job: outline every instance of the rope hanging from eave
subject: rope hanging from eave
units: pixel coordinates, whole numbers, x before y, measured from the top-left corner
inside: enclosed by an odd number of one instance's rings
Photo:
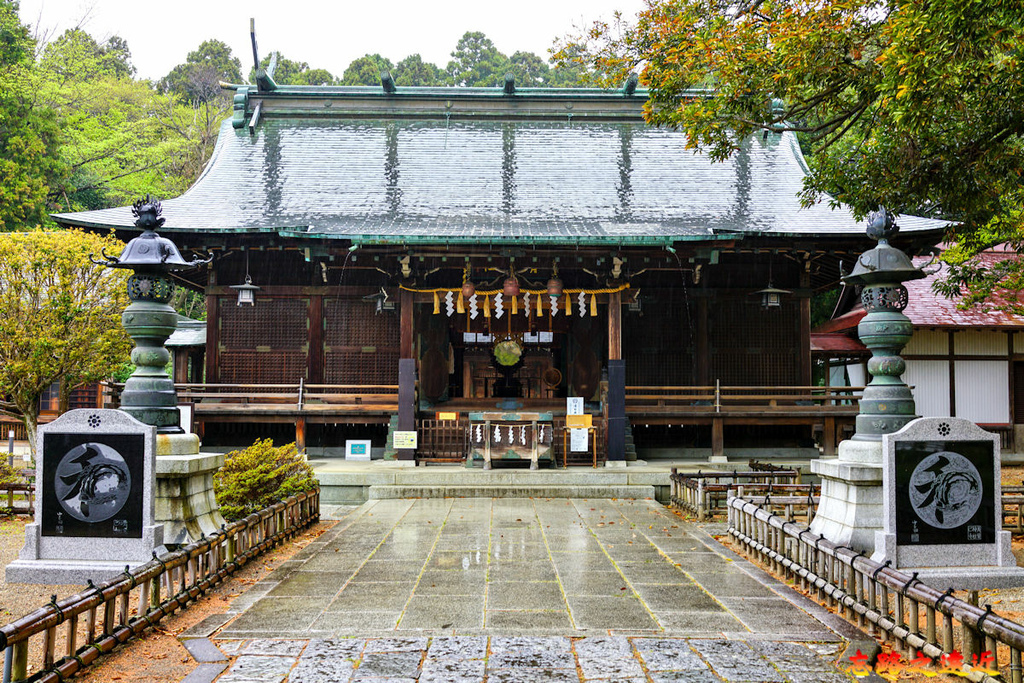
[[[617,287],[592,289],[586,288],[563,288],[564,295],[583,293],[587,295],[606,294],[621,292],[630,288],[630,284],[625,284]],[[400,289],[416,293],[432,293],[436,294],[461,292],[460,288],[432,288],[420,289],[408,287],[400,284]],[[527,293],[534,295],[548,295],[547,289],[530,289],[520,288],[520,295]],[[503,289],[486,290],[477,290],[476,294],[482,296],[492,296],[499,293],[503,293]]]

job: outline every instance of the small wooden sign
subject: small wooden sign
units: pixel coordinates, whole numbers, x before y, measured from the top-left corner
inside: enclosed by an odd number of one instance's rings
[[[576,415],[566,415],[566,427],[572,429],[589,428],[593,426],[593,416],[589,414],[580,414]]]
[[[405,449],[416,449],[418,443],[417,436],[417,432],[413,431],[395,431],[393,434],[393,447],[398,450]]]
[[[458,412],[436,412],[436,419],[440,421],[458,421]]]

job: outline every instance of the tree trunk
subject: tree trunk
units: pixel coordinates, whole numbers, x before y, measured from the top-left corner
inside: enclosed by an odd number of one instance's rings
[[[70,402],[70,394],[74,388],[69,386],[66,381],[62,378],[59,383],[58,396],[58,415],[62,415],[69,410]]]
[[[26,429],[26,433],[31,457],[34,463],[36,459],[37,433],[38,423],[38,411],[25,412],[22,417],[22,421]]]

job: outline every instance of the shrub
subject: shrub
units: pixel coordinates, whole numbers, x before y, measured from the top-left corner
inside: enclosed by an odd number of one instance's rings
[[[228,521],[234,521],[298,493],[315,489],[319,486],[312,469],[298,452],[294,443],[274,448],[272,440],[264,439],[243,450],[227,453],[224,466],[214,475],[214,490],[223,515]]]
[[[6,457],[0,457],[0,484],[13,483],[19,482],[21,478],[17,470],[9,465],[8,465]]]

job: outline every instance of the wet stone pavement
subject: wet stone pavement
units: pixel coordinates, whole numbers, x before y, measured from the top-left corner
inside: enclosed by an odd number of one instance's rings
[[[511,499],[466,499],[374,500],[357,508],[341,510],[338,524],[232,603],[228,623],[189,635],[210,636],[232,664],[203,664],[188,680],[228,683],[373,681],[445,683],[563,681],[763,681],[822,682],[850,680],[835,664],[851,641],[864,636],[717,543],[704,529],[687,523],[656,502],[647,500]],[[195,640],[190,651],[210,642]]]

